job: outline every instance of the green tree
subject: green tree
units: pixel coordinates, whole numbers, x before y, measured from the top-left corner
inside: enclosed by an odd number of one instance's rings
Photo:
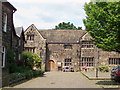
[[[98,47],[103,49],[104,50],[111,51],[115,51],[120,52],[120,1],[118,2],[97,2],[95,3],[91,2],[87,4],[85,4],[85,6],[84,10],[85,10],[87,15],[86,19],[83,20],[85,26],[87,30],[91,35],[94,39],[95,43]]]
[[[41,66],[40,62],[41,64],[41,58],[36,54],[29,52],[23,52],[22,55],[22,60],[24,60],[24,67],[25,67],[32,70],[35,65],[38,69],[39,68],[41,67]]]
[[[67,22],[69,23],[61,22],[63,23],[59,23],[56,27],[55,25],[55,29],[61,29],[65,30],[63,29],[72,30],[81,30],[82,28],[83,27],[78,27],[77,29],[77,27],[72,24],[74,23]]]

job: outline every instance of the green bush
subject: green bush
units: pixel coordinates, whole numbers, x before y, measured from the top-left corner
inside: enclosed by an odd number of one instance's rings
[[[109,67],[107,66],[100,66],[98,67],[101,72],[109,72]]]
[[[10,82],[11,81],[21,78],[24,78],[26,76],[22,73],[13,73],[9,75]]]
[[[43,75],[45,72],[46,71],[42,69],[38,71],[41,73],[39,74]]]
[[[40,59],[39,55],[29,52],[23,52],[22,55],[22,60],[24,60],[24,66],[30,70],[32,70],[35,65],[38,69],[39,68],[41,67],[41,66],[40,62],[41,64],[41,57]]]

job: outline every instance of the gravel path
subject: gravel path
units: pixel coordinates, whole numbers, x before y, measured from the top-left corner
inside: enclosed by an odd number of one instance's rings
[[[46,72],[44,76],[45,77],[39,77],[28,81],[24,83],[18,85],[13,88],[100,88],[99,86],[94,83],[98,82],[93,80],[91,81],[86,78],[79,72]]]

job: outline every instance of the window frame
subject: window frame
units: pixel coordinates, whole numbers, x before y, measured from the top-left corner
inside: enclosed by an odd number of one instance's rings
[[[108,64],[111,65],[119,65],[120,63],[120,58],[109,58],[108,60]]]
[[[82,41],[82,45],[81,48],[94,48],[93,41]]]
[[[70,44],[64,44],[64,49],[72,49],[72,45]]]
[[[72,66],[72,58],[67,58],[65,59],[64,60],[64,66]]]
[[[2,54],[2,62],[1,65],[3,69],[5,67],[6,55],[6,49],[3,45],[2,47],[2,52],[1,50]]]
[[[85,65],[89,67],[94,67],[95,63],[94,57],[82,57],[80,61],[80,66],[84,66]]]
[[[6,32],[7,32],[7,25],[8,17],[7,13],[3,13],[3,31]]]

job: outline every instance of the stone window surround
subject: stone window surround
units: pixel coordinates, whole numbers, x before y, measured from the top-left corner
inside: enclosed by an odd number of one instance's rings
[[[120,58],[109,58],[108,61],[109,65],[115,65],[120,64]]]
[[[94,66],[94,57],[82,57],[80,61],[80,66],[85,66],[85,65],[89,67]]]

